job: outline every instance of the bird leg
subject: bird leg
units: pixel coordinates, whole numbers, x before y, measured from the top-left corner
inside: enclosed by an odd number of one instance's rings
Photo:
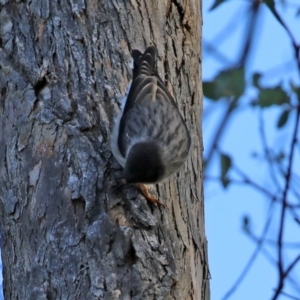
[[[146,199],[148,201],[152,203],[153,204],[163,207],[165,207],[163,203],[161,203],[158,199],[151,195],[148,191],[148,189],[146,185],[141,183],[136,183],[135,186],[140,190],[142,194]]]

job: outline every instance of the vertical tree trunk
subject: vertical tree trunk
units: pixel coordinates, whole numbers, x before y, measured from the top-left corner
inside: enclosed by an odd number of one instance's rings
[[[2,245],[2,256],[4,267],[4,293],[6,299],[186,299],[208,299],[206,244],[204,228],[202,177],[202,141],[199,129],[202,96],[199,71],[201,15],[198,0],[140,1],[103,0],[19,1],[2,0],[0,6],[0,201]],[[188,161],[178,174],[153,189],[167,207],[163,209],[152,207],[132,187],[115,194],[112,189],[121,171],[109,148],[109,138],[113,118],[131,77],[130,62],[130,50],[136,48],[142,51],[152,42],[158,49],[158,69],[178,103],[193,136],[193,147]]]

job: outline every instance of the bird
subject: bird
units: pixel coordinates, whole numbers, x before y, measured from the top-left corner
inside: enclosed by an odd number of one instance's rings
[[[191,135],[174,99],[163,82],[158,73],[156,65],[156,47],[150,44],[143,53],[136,49],[132,50],[131,55],[133,59],[133,77],[131,86],[123,109],[117,118],[111,134],[111,150],[114,156],[123,168],[120,182],[120,186],[131,184],[135,185],[139,188],[146,200],[156,205],[165,207],[158,199],[149,193],[146,184],[155,184],[162,181],[178,171],[187,159],[191,148]]]

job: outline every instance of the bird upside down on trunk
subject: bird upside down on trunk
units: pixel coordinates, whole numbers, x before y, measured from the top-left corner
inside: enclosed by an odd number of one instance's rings
[[[123,111],[121,112],[113,129],[111,139],[111,149],[115,157],[123,168],[121,185],[130,184],[134,184],[139,188],[146,199],[152,203],[163,206],[161,202],[153,196],[148,193],[147,188],[144,184],[152,184],[157,183],[165,179],[177,171],[184,163],[188,156],[191,145],[191,138],[189,132],[182,116],[179,111],[175,101],[157,72],[156,65],[156,48],[149,45],[143,54],[138,50],[133,50],[132,55],[134,62],[133,75],[133,79]]]

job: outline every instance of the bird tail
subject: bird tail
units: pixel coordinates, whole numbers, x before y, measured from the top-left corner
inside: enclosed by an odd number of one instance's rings
[[[152,45],[147,47],[144,53],[142,53],[138,50],[134,49],[131,54],[134,61],[133,78],[134,80],[137,75],[138,75],[142,74],[148,76],[150,76],[156,73],[156,50],[155,46]]]
[[[159,89],[159,94],[165,94],[161,96],[167,101],[177,108],[177,106],[172,96],[163,81],[160,77],[157,71],[156,65],[156,61],[157,51],[154,45],[152,45],[147,47],[144,53],[142,53],[138,50],[132,50],[131,54],[134,61],[133,76],[133,81],[127,100],[126,105],[124,109],[125,114],[137,101],[136,97],[138,92],[147,85],[151,81],[153,86],[148,86],[148,88],[155,89],[155,93],[152,93],[153,98],[157,96],[157,86]],[[148,78],[144,81],[145,77],[149,77],[148,76],[153,78]]]

